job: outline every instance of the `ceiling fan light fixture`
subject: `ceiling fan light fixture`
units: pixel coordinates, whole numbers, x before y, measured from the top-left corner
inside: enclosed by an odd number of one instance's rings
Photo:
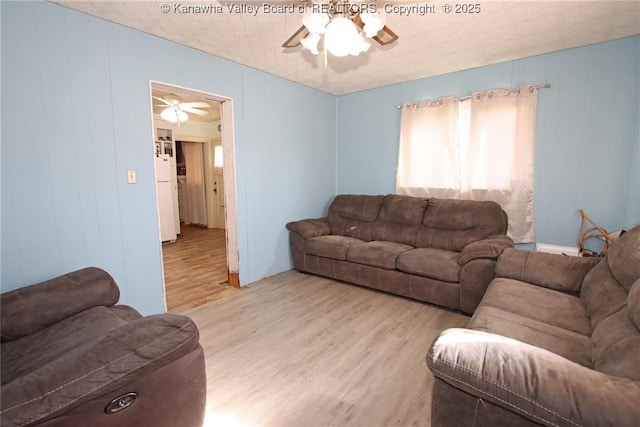
[[[326,27],[330,20],[329,16],[325,13],[315,13],[309,10],[304,16],[302,21],[304,25],[310,33],[319,35],[320,34],[324,34]]]
[[[383,28],[386,22],[386,15],[380,11],[376,11],[375,13],[363,12],[359,15],[361,19],[364,24],[364,30],[366,37],[372,38],[376,36],[379,31]]]
[[[371,47],[371,43],[365,39],[365,38],[362,34],[358,34],[358,37],[352,41],[350,54],[354,56],[358,56],[359,54],[367,51]]]
[[[173,123],[182,122],[188,120],[188,115],[183,111],[175,107],[167,107],[162,111],[160,115],[163,120]]]
[[[320,35],[316,33],[310,33],[309,35],[300,41],[300,42],[304,48],[314,55],[319,55],[318,46],[320,39]]]
[[[362,48],[362,37],[354,23],[349,19],[341,15],[334,16],[326,27],[326,30],[324,42],[327,50],[336,57],[344,57]]]
[[[319,54],[319,44],[322,39],[325,74],[327,65],[327,52],[337,57],[356,56],[369,50],[373,40],[383,47],[397,41],[399,36],[386,26],[386,12],[376,8],[372,0],[299,0],[310,2],[311,10],[307,10],[302,19],[303,25],[284,42],[282,48],[293,48],[301,46],[315,55]]]

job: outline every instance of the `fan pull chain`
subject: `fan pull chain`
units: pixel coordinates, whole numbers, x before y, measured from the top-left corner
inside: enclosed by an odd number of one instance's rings
[[[328,56],[326,45],[323,40],[323,76],[326,77],[327,77]]]

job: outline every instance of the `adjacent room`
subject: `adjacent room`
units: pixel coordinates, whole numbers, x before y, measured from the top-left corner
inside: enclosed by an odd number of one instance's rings
[[[435,426],[640,425],[640,85],[640,3],[636,1],[488,1],[472,3],[344,0],[270,1],[119,2],[114,1],[0,1],[2,73],[0,304],[2,391],[0,425],[149,426]]]
[[[229,275],[227,259],[227,235],[224,184],[224,168],[221,115],[221,103],[205,93],[194,96],[178,87],[152,83],[151,92],[153,111],[154,153],[158,200],[158,219],[160,223],[160,239],[162,243],[163,267],[167,312],[180,312],[234,293],[238,288],[229,285]]]

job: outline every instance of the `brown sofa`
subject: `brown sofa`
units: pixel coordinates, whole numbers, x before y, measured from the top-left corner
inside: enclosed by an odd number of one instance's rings
[[[327,217],[291,222],[285,225],[290,232],[290,242],[294,266],[298,271],[320,275],[471,313],[475,310],[494,274],[496,259],[503,249],[513,246],[513,241],[505,235],[507,224],[507,214],[494,202],[452,200],[392,195],[337,195],[330,206]]]
[[[18,426],[114,426],[194,427],[202,425],[205,405],[206,380],[203,354],[196,325],[186,316],[166,314],[143,317],[131,307],[116,304],[119,298],[119,289],[110,274],[97,268],[86,268],[54,279],[6,293],[1,295],[1,396],[0,423],[3,427]]]
[[[435,377],[432,406],[432,426],[530,426],[534,425],[620,427],[640,425],[640,225],[621,236],[611,247],[605,258],[577,258],[507,249],[501,255],[496,266],[496,275],[467,328],[444,330],[427,355],[427,363]]]

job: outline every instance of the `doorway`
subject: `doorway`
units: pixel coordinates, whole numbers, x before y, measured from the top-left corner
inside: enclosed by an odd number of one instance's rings
[[[150,88],[156,170],[159,229],[162,243],[162,259],[166,309],[170,312],[179,312],[235,292],[239,286],[238,263],[234,140],[232,99],[217,95],[151,80]],[[163,172],[167,162],[170,164],[168,173]],[[162,182],[162,176],[168,176],[169,183]]]

